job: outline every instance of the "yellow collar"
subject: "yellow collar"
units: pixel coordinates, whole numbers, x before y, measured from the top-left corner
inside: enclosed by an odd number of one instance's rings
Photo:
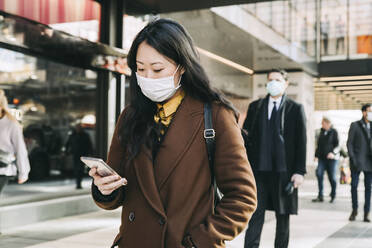
[[[178,108],[185,96],[185,93],[182,89],[179,94],[168,101],[162,104],[158,103],[157,104],[158,111],[153,119],[158,123],[160,119],[161,121],[164,125],[168,126],[174,114]]]

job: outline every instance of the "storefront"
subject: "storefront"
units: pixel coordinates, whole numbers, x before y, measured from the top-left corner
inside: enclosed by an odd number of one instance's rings
[[[105,157],[108,141],[113,132],[112,128],[117,117],[124,105],[125,75],[130,73],[126,67],[126,52],[98,42],[99,36],[100,16],[101,6],[97,2],[89,0],[70,0],[54,1],[34,0],[26,1],[22,0],[12,1],[0,0],[0,88],[5,91],[8,98],[9,106],[23,127],[25,140],[29,154],[31,168],[30,179],[37,180],[72,176],[73,170],[72,155],[66,146],[70,135],[74,130],[76,124],[80,123],[84,130],[88,134],[93,145],[93,156]]]

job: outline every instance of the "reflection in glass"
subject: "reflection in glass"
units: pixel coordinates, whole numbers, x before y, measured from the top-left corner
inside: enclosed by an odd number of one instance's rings
[[[320,38],[321,52],[322,60],[329,60],[346,59],[346,38],[347,32],[346,28],[347,16],[347,0],[322,0],[321,3],[320,17],[321,15],[320,24]]]
[[[329,34],[330,32],[330,23],[328,15],[326,14],[323,20],[321,21],[320,26],[320,30],[321,38],[323,46],[322,53],[324,55],[328,55]]]
[[[311,57],[315,57],[316,51],[316,0],[294,0],[292,1],[276,1],[255,3],[242,5],[242,8],[267,25],[290,42],[292,46],[295,46]]]
[[[372,56],[372,0],[353,0],[350,6],[350,21],[349,25],[350,35],[349,39],[350,43],[350,58],[367,58]]]
[[[339,15],[335,25],[336,46],[336,54],[344,54],[345,52],[345,42],[346,30],[345,23],[342,17],[342,15]]]
[[[13,50],[22,51],[28,53],[37,54],[53,60],[63,61],[63,63],[78,66],[82,68],[90,68],[106,70],[112,70],[121,73],[123,72],[122,65],[125,60],[126,54],[124,50],[117,48],[111,47],[105,44],[93,42],[73,36],[67,33],[55,30],[48,26],[28,20],[0,11],[0,42],[6,43],[6,47],[12,47]],[[93,61],[97,57],[102,57],[107,60],[112,60],[115,66],[103,66]],[[112,63],[104,63],[104,65]]]
[[[31,165],[30,179],[44,179],[52,175],[73,176],[73,163],[71,155],[64,152],[64,147],[71,132],[76,123],[81,123],[82,127],[89,135],[94,147],[95,133],[96,81],[97,77],[96,72],[64,65],[5,49],[0,48],[0,88],[6,91],[10,107],[24,128],[24,134]]]

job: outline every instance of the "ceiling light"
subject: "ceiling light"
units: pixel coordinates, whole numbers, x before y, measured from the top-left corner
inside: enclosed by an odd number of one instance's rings
[[[365,85],[363,86],[348,86],[340,87],[336,87],[337,90],[366,90],[371,89],[372,91],[372,85]]]
[[[251,75],[255,72],[253,70],[249,68],[236,63],[232,61],[217,55],[201,48],[197,47],[197,49],[199,52],[199,53],[204,55],[212,59],[222,63],[236,69],[246,73],[250,75]]]
[[[351,90],[349,91],[343,91],[344,94],[352,95],[359,94],[372,94],[372,90]]]
[[[324,81],[328,82],[331,81],[344,81],[348,80],[350,81],[365,80],[372,79],[372,75],[367,75],[363,76],[351,76],[335,77],[323,77],[318,80],[325,82]]]
[[[368,84],[372,85],[372,81],[370,80],[366,80],[368,81],[345,81],[333,82],[329,82],[328,85],[331,86],[346,86],[363,85],[370,85]]]

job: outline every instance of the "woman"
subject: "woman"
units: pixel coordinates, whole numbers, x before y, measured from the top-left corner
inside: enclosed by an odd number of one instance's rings
[[[130,79],[131,103],[122,113],[117,124],[110,148],[107,163],[118,172],[121,177],[115,176],[100,177],[93,168],[89,173],[94,179],[92,190],[93,196],[98,206],[105,209],[114,209],[122,206],[122,225],[113,245],[121,247],[164,248],[199,247],[197,248],[225,247],[224,241],[232,239],[244,229],[256,207],[256,191],[254,178],[247,158],[236,116],[231,105],[219,94],[210,87],[208,79],[199,62],[198,57],[190,37],[181,25],[171,20],[160,19],[150,23],[136,36],[128,55],[128,64],[133,73]],[[206,102],[212,103],[214,128],[216,132],[216,147],[214,161],[215,175],[218,187],[224,196],[214,211],[214,191],[211,185],[211,175],[204,136],[204,124],[203,107]]]
[[[18,183],[22,184],[27,181],[30,168],[27,151],[23,136],[22,129],[15,118],[9,113],[7,99],[3,90],[0,90],[0,152],[4,155],[9,156],[7,155],[15,156],[16,160],[15,162],[7,164],[2,163],[0,167],[0,193],[10,178],[16,176],[18,172]]]

